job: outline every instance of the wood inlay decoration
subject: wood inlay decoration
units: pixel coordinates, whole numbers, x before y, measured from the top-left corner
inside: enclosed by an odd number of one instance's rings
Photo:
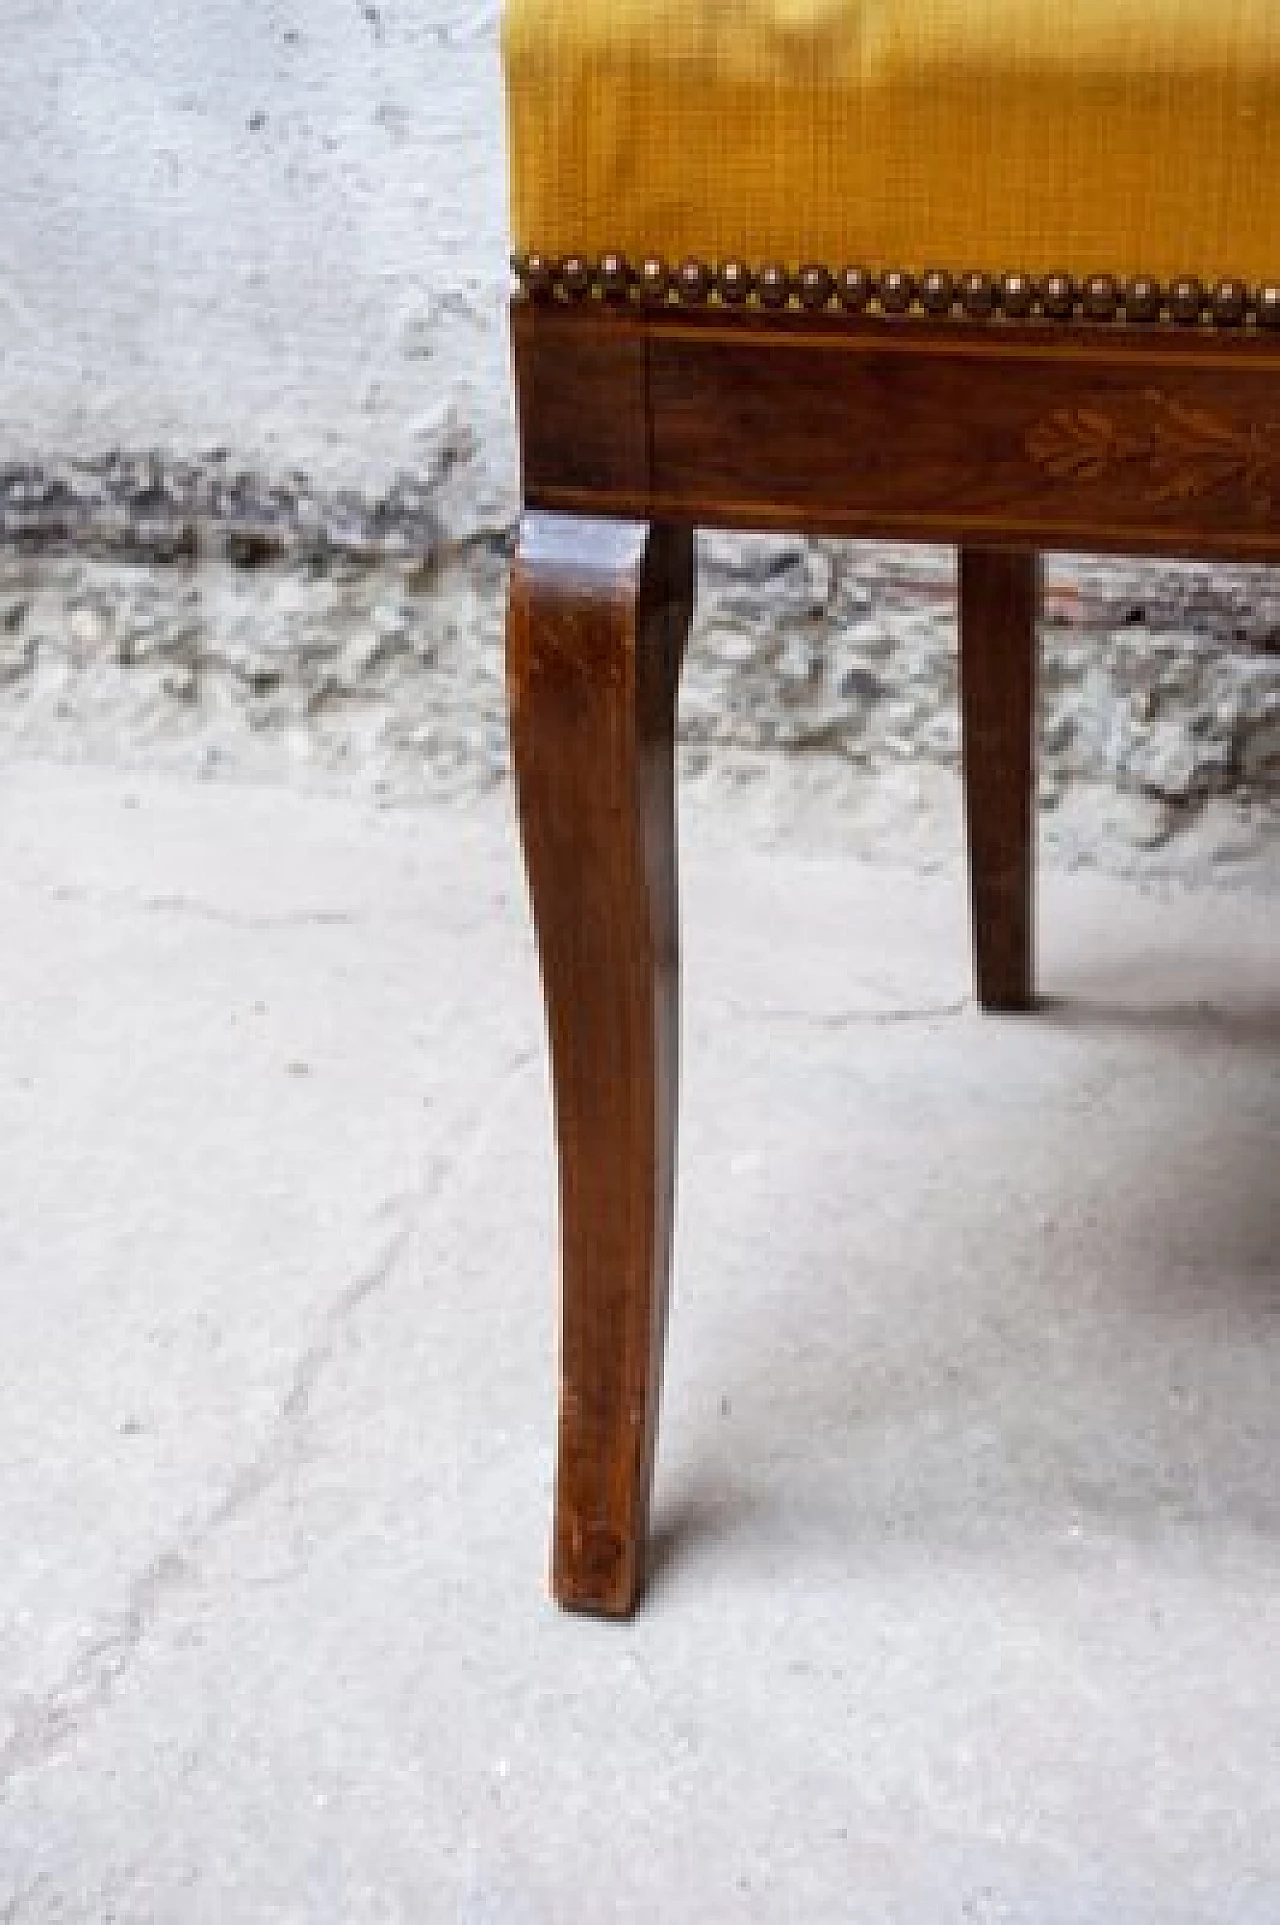
[[[978,1000],[989,1010],[1033,1007],[1037,671],[1042,555],[1057,550],[1280,564],[1280,283],[963,270],[648,259],[603,258],[525,259],[511,311],[525,517],[513,566],[508,635],[513,764],[548,1014],[561,1182],[561,1387],[552,1584],[562,1604],[618,1617],[634,1608],[644,1577],[673,1228],[679,1018],[674,753],[677,684],[693,608],[695,528],[951,543],[960,549],[960,696]]]
[[[1122,470],[1153,507],[1194,499],[1219,491],[1236,497],[1242,509],[1260,520],[1270,516],[1280,494],[1280,421],[1237,420],[1150,388],[1131,409],[1106,411],[1094,404],[1055,410],[1034,426],[1027,438],[1027,452],[1038,467],[1055,480],[1077,482],[1105,481]]]

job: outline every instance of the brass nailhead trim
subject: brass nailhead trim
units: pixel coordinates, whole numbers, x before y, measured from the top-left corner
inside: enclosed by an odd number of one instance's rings
[[[565,292],[572,299],[583,299],[591,293],[594,279],[593,269],[582,257],[572,256],[564,261],[561,271],[561,277]]]
[[[633,278],[630,268],[624,257],[614,254],[604,256],[600,265],[600,278],[605,298],[616,301],[626,299],[630,294]]]
[[[640,286],[645,300],[655,304],[665,304],[670,291],[670,276],[665,263],[655,257],[644,260],[640,270]]]
[[[553,265],[542,255],[534,254],[515,262],[515,272],[529,294],[536,299],[550,298],[555,292],[555,271]]]
[[[1092,322],[1242,328],[1249,325],[1280,332],[1280,281],[1253,287],[1240,279],[1225,279],[1208,288],[1196,277],[1179,277],[1167,285],[1143,275],[1122,282],[1111,275],[1094,275],[1079,283],[1061,272],[1040,278],[1012,272],[998,277],[976,271],[958,275],[934,268],[917,277],[903,270],[872,271],[850,266],[836,273],[817,263],[793,272],[777,262],[754,269],[735,259],[716,266],[695,258],[673,267],[653,256],[634,268],[621,254],[609,253],[597,263],[576,255],[557,261],[536,253],[512,261],[520,286],[532,300],[583,303],[598,295],[615,304],[637,297],[651,305],[701,307],[716,301],[737,309],[751,303],[776,312],[798,305],[817,314],[837,306],[850,314],[875,313],[898,317],[918,312],[939,317],[1071,320],[1080,314]]]
[[[835,289],[835,281],[829,270],[822,266],[809,266],[802,269],[799,278],[799,294],[802,305],[811,311],[821,311],[829,305]]]
[[[1132,321],[1151,322],[1160,319],[1163,306],[1163,292],[1158,282],[1146,277],[1137,277],[1127,282],[1124,293],[1125,316]]]
[[[1201,282],[1192,278],[1183,278],[1174,282],[1170,291],[1170,307],[1175,321],[1185,325],[1193,324],[1200,320],[1205,304],[1205,290]]]
[[[741,262],[731,261],[721,266],[717,276],[717,287],[722,299],[731,306],[741,306],[749,299],[754,285],[754,278],[748,268]]]
[[[991,277],[978,273],[968,273],[963,278],[961,285],[961,300],[966,314],[974,318],[986,318],[995,311],[997,303],[997,287]]]
[[[1001,282],[1000,301],[1005,313],[1014,318],[1025,318],[1033,315],[1040,296],[1040,289],[1035,279],[1025,275],[1011,274],[1005,276]]]
[[[771,309],[782,309],[788,305],[791,293],[791,280],[785,267],[777,264],[768,264],[762,268],[757,279],[757,291],[762,304]]]
[[[871,277],[865,271],[857,268],[847,268],[840,273],[837,282],[839,297],[842,305],[848,312],[861,313],[870,305],[874,289]]]
[[[714,282],[714,276],[710,266],[692,259],[682,263],[677,279],[678,292],[682,301],[689,305],[701,305],[708,299]]]
[[[1086,316],[1096,320],[1110,320],[1115,318],[1120,301],[1120,291],[1117,283],[1111,276],[1093,276],[1086,281],[1083,293],[1083,305]]]

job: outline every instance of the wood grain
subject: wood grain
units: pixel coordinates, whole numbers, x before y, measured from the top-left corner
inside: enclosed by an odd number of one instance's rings
[[[508,662],[517,791],[548,1011],[560,1162],[563,1310],[553,1589],[566,1605],[620,1616],[635,1606],[643,1571],[669,1277],[675,1154],[678,1007],[673,741],[676,684],[692,606],[692,525],[956,543],[961,557],[962,707],[978,997],[987,1009],[1025,1009],[1034,992],[1035,708],[1040,552],[1058,549],[1280,562],[1280,342],[1272,332],[1202,327],[1199,294],[1185,331],[1120,322],[830,317],[757,308],[667,308],[664,269],[648,306],[594,298],[518,300],[513,315],[526,522],[511,589]]]
[[[690,530],[532,514],[526,519],[510,588],[507,682],[519,812],[547,1007],[559,1152],[562,1292],[559,1437],[552,1579],[555,1596],[568,1607],[618,1616],[632,1611],[642,1584],[669,1287],[675,1174],[679,999],[674,733],[678,679],[693,607],[693,542]]]
[[[1034,999],[1034,884],[1036,820],[1036,710],[1041,568],[1039,557],[1025,552],[969,549],[961,552],[959,579],[964,778],[968,832],[977,998],[986,1010],[1027,1010]]]
[[[607,325],[573,324],[565,312],[519,301],[512,313],[516,391],[524,500],[534,506],[543,490],[568,490],[577,500],[645,499],[650,465],[647,411],[647,332],[643,322],[628,315],[609,314]]]
[[[724,526],[985,546],[1280,560],[1280,339],[1273,333],[1034,321],[947,322],[679,310],[613,312],[602,303],[578,307],[518,302],[517,361],[535,368],[522,409],[527,501],[532,505]]]

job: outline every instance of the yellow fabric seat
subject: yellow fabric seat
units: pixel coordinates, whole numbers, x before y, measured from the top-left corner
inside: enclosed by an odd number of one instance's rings
[[[766,263],[1017,272],[1280,279],[1280,0],[507,0],[504,25],[515,246],[524,253]]]

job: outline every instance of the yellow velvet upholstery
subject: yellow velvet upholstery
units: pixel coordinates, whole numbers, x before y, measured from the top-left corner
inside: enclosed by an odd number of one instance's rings
[[[523,252],[766,262],[887,267],[1280,279],[1280,0],[507,0],[504,25],[515,246]]]

